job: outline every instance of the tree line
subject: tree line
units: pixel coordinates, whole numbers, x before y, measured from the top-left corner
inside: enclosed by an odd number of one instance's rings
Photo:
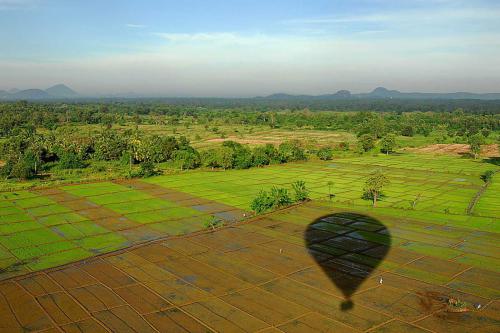
[[[206,150],[201,152],[194,148],[186,137],[182,136],[178,138],[171,136],[148,135],[138,130],[129,130],[122,132],[109,128],[104,128],[96,135],[89,134],[85,135],[77,131],[69,129],[57,133],[51,132],[45,134],[37,133],[34,128],[23,128],[0,144],[0,155],[4,161],[4,165],[0,169],[0,175],[6,178],[30,179],[53,168],[66,169],[86,168],[90,161],[117,161],[130,166],[138,164],[140,168],[139,173],[130,176],[149,176],[155,174],[155,164],[165,162],[170,162],[181,170],[192,169],[200,167],[227,169],[240,169],[305,160],[307,155],[298,142],[285,142],[276,147],[270,144],[259,146],[252,149],[234,141],[226,141],[219,147]]]
[[[438,129],[445,130],[448,136],[469,136],[479,133],[486,134],[500,129],[500,106],[498,105],[490,112],[476,113],[468,112],[462,108],[444,111],[428,110],[424,112],[418,108],[411,112],[381,110],[367,111],[352,109],[353,112],[340,112],[334,108],[328,111],[304,109],[278,109],[256,107],[251,105],[240,107],[227,107],[223,108],[191,105],[174,105],[157,103],[117,102],[106,104],[95,103],[85,104],[37,103],[18,102],[14,103],[0,103],[0,136],[7,136],[21,127],[29,126],[51,130],[61,126],[72,124],[98,124],[104,126],[129,123],[163,125],[182,125],[187,126],[198,124],[210,126],[225,125],[262,125],[274,128],[309,128],[319,130],[341,130],[364,134],[369,133],[379,138],[388,132],[411,136],[416,134],[427,135]]]

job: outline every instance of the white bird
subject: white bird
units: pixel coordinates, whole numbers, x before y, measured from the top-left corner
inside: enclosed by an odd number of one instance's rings
[[[379,284],[383,284],[383,279],[384,278],[380,277]]]

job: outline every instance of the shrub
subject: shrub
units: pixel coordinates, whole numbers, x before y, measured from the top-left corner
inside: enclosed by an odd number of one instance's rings
[[[233,151],[230,147],[223,146],[215,150],[216,155],[216,159],[218,166],[224,169],[230,169],[233,167],[234,159],[233,155]]]
[[[212,216],[211,219],[204,222],[204,226],[206,229],[210,229],[214,230],[218,228],[223,226],[224,224],[222,220],[214,216]]]
[[[258,214],[262,213],[266,211],[276,209],[287,206],[293,203],[292,199],[290,197],[287,189],[283,188],[272,187],[270,192],[265,191],[261,190],[257,196],[253,199],[251,203],[250,208]]]
[[[193,169],[200,165],[200,160],[199,153],[193,149],[191,150],[177,150],[173,152],[172,158],[177,164],[180,168],[182,170],[189,169]]]
[[[268,165],[277,158],[277,151],[275,147],[271,144],[266,144],[265,146],[261,146],[257,147],[253,150],[253,166],[261,166]]]
[[[482,136],[486,138],[490,135],[491,131],[488,129],[482,129],[481,132]]]
[[[30,179],[34,178],[36,174],[35,175],[34,167],[27,161],[23,158],[13,165],[10,171],[9,178],[23,179],[24,180]]]
[[[306,160],[306,156],[304,150],[300,147],[299,142],[293,141],[291,142],[285,142],[279,145],[278,152],[278,156],[281,163],[291,162],[298,161]]]
[[[272,208],[273,204],[273,201],[268,192],[261,190],[257,196],[253,199],[250,205],[250,208],[258,214],[260,214]]]
[[[488,183],[490,182],[492,178],[495,173],[493,170],[487,170],[480,176],[481,180],[482,180],[486,183]]]
[[[317,153],[318,158],[325,161],[330,160],[332,159],[333,155],[333,150],[329,147],[323,147],[319,149]]]
[[[67,151],[61,154],[60,154],[59,158],[58,167],[61,169],[73,169],[84,168],[88,165],[84,162],[81,156],[74,152],[70,151]]]
[[[140,164],[139,176],[145,178],[153,176],[157,174],[158,174],[158,170],[156,168],[154,163],[150,161],[145,161]]]
[[[304,181],[300,180],[292,184],[292,187],[294,191],[295,197],[295,201],[297,202],[301,202],[305,201],[309,199],[309,192],[307,189]]]
[[[19,179],[25,180],[34,178],[36,175],[36,161],[32,154],[26,154],[19,156],[12,156],[7,159],[6,163],[0,170],[0,174],[6,178],[10,178]]]
[[[131,165],[133,162],[133,157],[131,153],[127,151],[126,151],[124,152],[123,152],[121,157],[120,160],[120,164],[125,165]]]
[[[347,142],[340,142],[338,146],[338,149],[342,151],[349,151],[350,147],[349,148],[349,143]]]
[[[200,155],[201,163],[204,167],[209,167],[213,169],[219,167],[219,166],[217,158],[217,153],[216,149],[208,149],[210,150],[206,150],[202,151]]]
[[[413,137],[414,135],[414,130],[413,126],[409,125],[405,126],[404,126],[401,131],[401,135],[408,137]]]
[[[270,194],[273,201],[273,207],[274,209],[284,207],[289,205],[293,203],[293,202],[289,195],[288,190],[284,188],[273,187],[271,188],[271,192]]]
[[[234,168],[239,169],[246,169],[250,168],[253,164],[253,156],[251,151],[248,147],[242,146],[242,147],[234,151]]]

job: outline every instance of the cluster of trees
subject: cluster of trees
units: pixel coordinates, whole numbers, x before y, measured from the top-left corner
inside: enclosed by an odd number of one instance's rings
[[[154,163],[164,162],[174,159],[185,159],[185,154],[199,156],[198,152],[193,148],[185,137],[176,138],[171,136],[146,136],[137,131],[126,131],[122,133],[111,129],[105,129],[95,136],[90,134],[84,135],[76,131],[65,130],[48,132],[48,134],[39,134],[32,128],[25,128],[12,135],[0,145],[0,155],[5,162],[4,166],[0,169],[0,173],[3,177],[10,178],[29,179],[34,177],[41,172],[52,168],[67,169],[85,168],[90,160],[101,161],[119,161],[125,164],[141,164],[141,174],[148,175],[154,173]]]
[[[149,176],[156,173],[155,164],[170,161],[182,170],[196,168],[202,166],[211,168],[232,169],[239,169],[304,160],[306,156],[305,152],[298,142],[286,142],[276,147],[270,144],[252,149],[233,141],[225,141],[221,147],[207,150],[200,152],[190,145],[189,140],[182,136],[178,138],[172,136],[146,135],[137,130],[133,131],[129,130],[122,132],[108,128],[104,129],[96,135],[84,134],[74,130],[63,129],[49,132],[48,134],[40,134],[32,127],[18,129],[16,133],[9,136],[0,146],[0,155],[5,164],[0,170],[0,175],[6,178],[31,179],[41,172],[54,168],[65,169],[74,169],[88,167],[90,161],[117,161],[130,166],[130,171],[133,164],[140,164],[140,170],[137,176]]]
[[[201,164],[205,167],[227,169],[246,169],[252,167],[258,167],[273,164],[278,164],[290,162],[306,160],[307,159],[305,151],[297,141],[285,142],[279,145],[277,149],[273,144],[267,144],[262,146],[258,146],[253,149],[233,141],[225,141],[221,147],[206,150],[201,152]]]
[[[393,152],[397,146],[396,137],[394,133],[388,133],[381,137],[378,141],[380,148],[381,153],[389,154]],[[359,152],[367,152],[371,150],[375,147],[377,143],[377,139],[373,136],[369,134],[363,134],[358,137],[358,148]]]
[[[274,186],[268,191],[261,190],[251,203],[250,207],[256,214],[260,214],[264,212],[274,210],[285,207],[298,202],[303,202],[309,200],[309,191],[306,186],[304,181],[299,180],[292,184],[293,196],[289,193],[288,189]]]

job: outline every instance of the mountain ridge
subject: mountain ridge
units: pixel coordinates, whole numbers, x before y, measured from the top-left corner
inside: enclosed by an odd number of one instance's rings
[[[340,90],[333,94],[311,95],[296,95],[283,93],[273,94],[263,97],[257,97],[255,98],[270,99],[302,99],[306,98],[315,99],[353,99],[357,98],[388,99],[474,99],[493,100],[500,99],[500,93],[481,93],[459,92],[440,93],[418,92],[402,92],[398,90],[390,90],[384,87],[377,87],[369,93],[356,93],[354,94],[347,90]]]
[[[414,100],[418,99],[451,100],[467,99],[490,100],[500,100],[500,93],[481,93],[459,92],[440,93],[424,92],[402,92],[398,90],[390,90],[384,87],[377,87],[370,92],[364,93],[352,93],[348,90],[340,90],[334,93],[316,95],[300,94],[276,93],[265,96],[248,97],[244,98],[236,97],[221,98],[225,99],[271,100],[283,101],[288,100],[345,100],[368,99],[389,99]],[[63,99],[92,98],[128,98],[133,99],[150,98],[148,96],[134,93],[94,96],[82,96],[64,84],[57,84],[44,90],[38,89],[30,89],[20,90],[16,89],[4,90],[0,90],[0,100],[8,101],[15,100],[40,100]],[[155,98],[162,98],[160,95]]]
[[[78,95],[76,92],[67,86],[63,84],[58,84],[44,90],[50,95],[56,97],[66,98],[77,97]]]
[[[0,99],[5,100],[38,100],[57,99],[61,99],[74,98],[79,97],[79,94],[67,86],[63,84],[57,84],[44,90],[35,88],[21,90],[14,88],[7,90],[0,90]]]

